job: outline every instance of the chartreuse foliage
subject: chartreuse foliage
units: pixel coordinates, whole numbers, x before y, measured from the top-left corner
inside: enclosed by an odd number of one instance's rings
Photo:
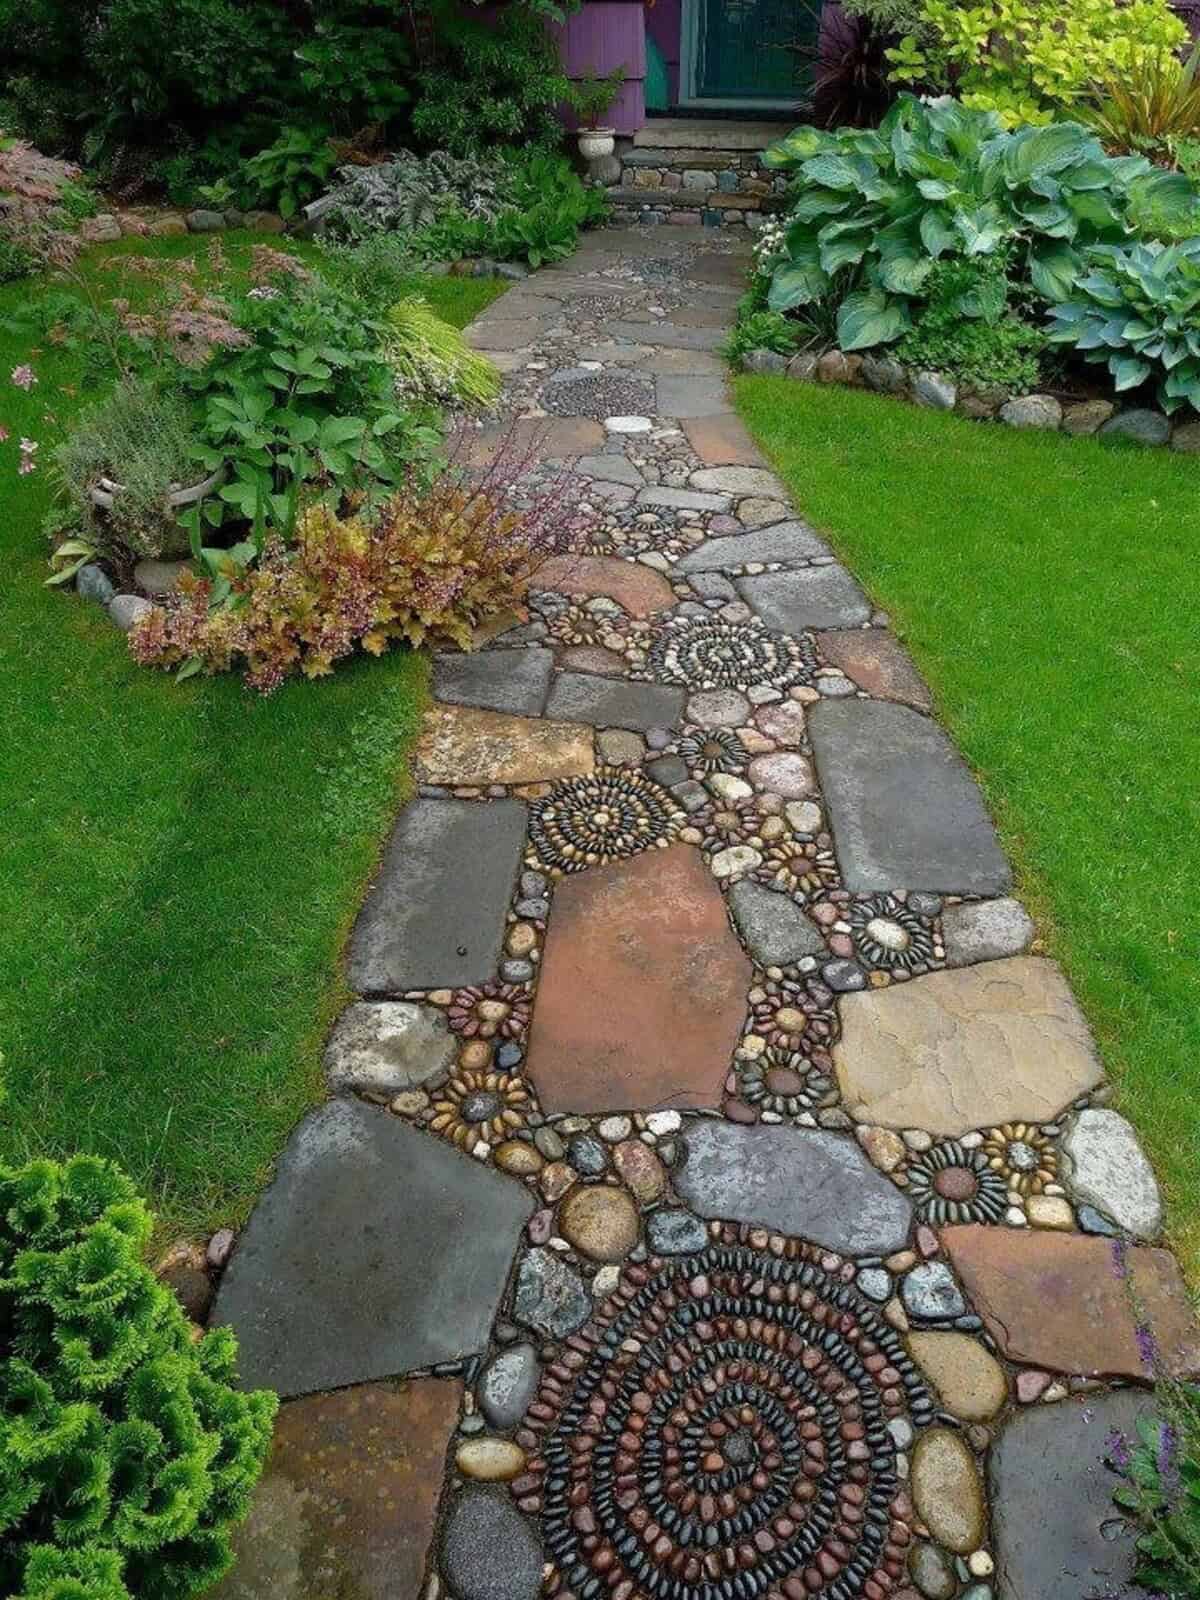
[[[1142,157],[1111,158],[1091,133],[1072,122],[1008,131],[995,112],[977,111],[949,98],[927,103],[904,96],[875,130],[846,129],[833,132],[803,126],[765,152],[767,166],[795,175],[794,200],[781,252],[774,262],[768,304],[784,312],[839,293],[838,336],[842,349],[855,350],[895,342],[910,328],[939,262],[1002,256],[1013,278],[1047,301],[1063,300],[1083,269],[1085,248],[1099,242],[1122,242],[1132,232],[1132,217],[1152,206],[1161,214],[1192,211],[1196,191],[1182,174],[1159,171]],[[964,303],[964,315],[984,315],[983,308]]]
[[[1069,346],[1090,362],[1106,365],[1117,391],[1135,388],[1155,376],[1160,404],[1169,414],[1187,402],[1200,412],[1200,237],[1167,247],[1153,242],[1122,247],[1096,246],[1088,252],[1086,273],[1075,284],[1069,301],[1051,307],[1050,343]]]
[[[920,0],[915,31],[889,52],[894,80],[951,90],[973,109],[997,111],[1008,125],[1050,122],[1086,97],[1093,84],[1125,76],[1151,55],[1176,49],[1187,40],[1187,30],[1165,0],[985,0],[966,5],[959,0]]]
[[[62,1164],[42,1160],[17,1169],[0,1167],[0,1588],[18,1600],[186,1600],[214,1583],[230,1565],[229,1528],[244,1516],[269,1445],[277,1398],[266,1392],[240,1393],[233,1389],[235,1346],[231,1331],[220,1328],[193,1344],[189,1325],[172,1293],[156,1279],[141,1260],[153,1223],[131,1182],[109,1162],[79,1155]]]

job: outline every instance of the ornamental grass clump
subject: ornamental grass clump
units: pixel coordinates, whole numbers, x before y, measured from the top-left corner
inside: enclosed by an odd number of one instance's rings
[[[0,1168],[0,1592],[17,1600],[187,1600],[215,1583],[231,1564],[229,1530],[245,1516],[266,1456],[278,1400],[268,1392],[242,1393],[233,1388],[236,1345],[228,1328],[197,1339],[176,1300],[141,1261],[153,1221],[129,1180],[107,1161],[81,1155],[61,1164],[42,1160],[18,1169]]]
[[[379,656],[397,643],[415,647],[439,640],[470,649],[477,624],[513,605],[542,561],[570,545],[577,515],[562,483],[554,483],[535,498],[521,497],[518,485],[530,462],[506,454],[479,482],[457,467],[448,468],[427,489],[411,484],[368,512],[342,516],[325,504],[310,505],[297,520],[294,543],[268,538],[257,564],[235,575],[230,592],[215,604],[212,583],[184,574],[177,593],[142,616],[128,635],[131,653],[143,665],[212,674],[239,668],[249,686],[267,694],[296,672],[312,679],[330,673],[336,662],[360,650]]]
[[[500,395],[502,383],[499,371],[489,359],[470,348],[460,331],[438,317],[426,303],[418,299],[408,299],[394,305],[386,316],[387,329],[383,349],[396,375],[398,393],[407,399],[478,409],[492,405]]]

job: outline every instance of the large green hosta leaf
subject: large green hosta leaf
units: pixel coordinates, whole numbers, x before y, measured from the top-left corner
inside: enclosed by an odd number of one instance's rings
[[[911,317],[903,300],[891,299],[879,289],[866,289],[849,294],[843,301],[838,314],[838,343],[843,351],[855,351],[893,342],[911,327]]]
[[[810,231],[803,238],[795,225],[788,233],[788,257],[776,267],[768,294],[768,304],[771,310],[783,312],[808,304],[825,293],[829,285],[829,278],[821,266],[819,246],[815,235]]]
[[[826,133],[813,127],[801,126],[781,140],[768,147],[761,155],[762,165],[773,170],[788,170],[813,157],[825,147],[828,137]]]
[[[1102,149],[1095,137],[1080,125],[1072,123],[1054,123],[1046,126],[1018,128],[1011,136],[1005,148],[1004,167],[1007,180],[1013,186],[1027,183],[1036,178],[1062,173],[1076,162],[1081,162],[1102,154]]]
[[[1028,254],[1028,267],[1031,281],[1038,294],[1052,303],[1065,300],[1070,296],[1081,271],[1081,259],[1078,252],[1062,241],[1052,240],[1034,246]]]

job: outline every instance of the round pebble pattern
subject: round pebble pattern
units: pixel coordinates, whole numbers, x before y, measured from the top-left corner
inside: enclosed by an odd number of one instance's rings
[[[994,1223],[1003,1219],[1008,1204],[1006,1183],[991,1166],[987,1154],[980,1148],[967,1148],[955,1139],[939,1143],[913,1160],[906,1169],[907,1189],[916,1206],[919,1219],[937,1225],[959,1223]]]
[[[531,805],[529,833],[530,847],[529,864],[557,876],[577,872],[601,863],[630,857],[648,848],[670,844],[686,818],[669,792],[635,769],[601,767],[593,774],[556,783],[549,795]]]
[[[648,653],[648,667],[656,678],[695,690],[738,689],[763,684],[779,689],[810,681],[815,656],[808,638],[782,635],[757,624],[727,622],[717,618],[673,618],[654,639]]]
[[[540,1514],[544,1548],[554,1567],[545,1592],[553,1596],[644,1595],[653,1600],[803,1600],[816,1594],[836,1600],[887,1596],[900,1586],[913,1520],[889,1423],[909,1416],[918,1424],[932,1420],[932,1401],[898,1337],[853,1287],[853,1265],[800,1241],[718,1223],[706,1248],[695,1254],[625,1266],[617,1288],[546,1373],[517,1440],[530,1456],[530,1470],[511,1486],[522,1508]]]

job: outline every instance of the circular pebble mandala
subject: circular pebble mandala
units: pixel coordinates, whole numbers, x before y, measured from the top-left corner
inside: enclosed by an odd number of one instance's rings
[[[933,1404],[898,1337],[852,1286],[854,1266],[804,1242],[720,1223],[708,1248],[694,1255],[625,1267],[618,1287],[548,1370],[518,1438],[530,1452],[530,1471],[511,1486],[520,1506],[539,1515],[545,1552],[555,1568],[546,1592],[566,1600],[606,1596],[660,1600],[880,1600],[901,1587],[913,1516],[889,1423],[907,1417],[920,1426],[933,1418]]]
[[[907,1191],[914,1203],[920,1220],[937,1225],[961,1223],[996,1223],[1004,1217],[1007,1204],[1007,1185],[1002,1175],[992,1168],[986,1149],[966,1147],[956,1140],[944,1140],[911,1161],[904,1172]]]
[[[731,623],[712,618],[680,618],[668,623],[651,645],[647,662],[652,674],[666,682],[682,684],[693,690],[728,688],[743,689],[763,684],[781,690],[810,680],[815,657],[808,638],[783,635],[751,623]]]
[[[558,782],[548,796],[531,804],[528,865],[558,876],[640,853],[648,848],[670,844],[687,818],[669,792],[635,769],[601,767],[593,774]]]
[[[884,893],[855,901],[849,909],[848,918],[855,947],[865,965],[886,971],[914,972],[934,962],[938,957],[932,926],[893,895]]]

